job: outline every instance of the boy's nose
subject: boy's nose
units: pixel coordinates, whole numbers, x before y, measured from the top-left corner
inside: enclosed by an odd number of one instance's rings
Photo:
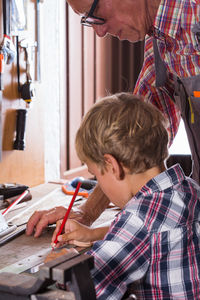
[[[100,37],[104,37],[108,31],[107,25],[105,24],[101,25],[94,25],[92,26],[96,34]]]

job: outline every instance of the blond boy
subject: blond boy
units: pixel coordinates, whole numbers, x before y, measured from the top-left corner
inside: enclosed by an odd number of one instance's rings
[[[85,116],[76,136],[76,150],[81,161],[87,164],[89,172],[96,177],[101,188],[110,201],[121,208],[110,228],[90,228],[72,220],[67,221],[65,232],[59,239],[60,243],[75,240],[86,242],[94,242],[92,249],[88,252],[95,257],[95,267],[92,274],[96,290],[97,299],[106,300],[113,300],[122,299],[130,284],[135,283],[134,292],[139,299],[199,299],[200,295],[200,216],[200,188],[192,179],[186,178],[180,166],[176,165],[167,170],[165,168],[165,161],[168,156],[168,137],[163,118],[160,112],[153,106],[144,102],[139,98],[130,94],[122,93],[107,97],[96,103]],[[52,239],[53,240],[59,228],[59,223]]]

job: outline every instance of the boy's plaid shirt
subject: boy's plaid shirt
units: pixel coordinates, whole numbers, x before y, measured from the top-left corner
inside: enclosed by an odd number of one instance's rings
[[[158,107],[166,116],[169,122],[169,128],[170,144],[171,144],[177,132],[180,120],[180,113],[173,101],[174,85],[173,78],[173,74],[179,77],[190,77],[200,74],[200,0],[162,0],[158,10],[151,36],[147,36],[145,42],[145,48],[144,63],[135,88],[134,93],[142,95],[146,101],[150,102]],[[167,81],[164,87],[157,88],[155,84],[156,75],[155,74],[154,56],[153,49],[153,38],[157,38],[157,43],[160,54],[167,67]],[[195,26],[197,31],[199,31],[199,38],[194,31]]]
[[[118,214],[110,228],[108,233],[103,241],[96,242],[89,254],[93,255],[95,259],[95,268],[93,272],[93,277],[96,289],[97,299],[105,300],[114,300],[121,299],[130,283],[136,282],[134,291],[138,298],[136,299],[162,300],[177,299],[181,300],[185,299],[196,300],[200,298],[200,188],[191,178],[186,178],[182,170],[179,165],[175,166],[160,174],[151,180],[131,199],[123,210]]]

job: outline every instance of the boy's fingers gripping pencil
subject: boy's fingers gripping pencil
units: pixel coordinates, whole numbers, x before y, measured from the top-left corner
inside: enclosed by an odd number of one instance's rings
[[[81,183],[80,181],[77,185],[76,189],[73,195],[72,199],[68,208],[65,215],[60,228],[56,236],[54,243],[52,247],[54,250],[54,248],[56,245],[58,241],[58,236],[61,234],[67,220],[70,212],[72,208],[74,202],[80,188],[81,184]]]

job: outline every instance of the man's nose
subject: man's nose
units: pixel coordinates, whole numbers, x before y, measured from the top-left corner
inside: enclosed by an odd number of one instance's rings
[[[94,25],[92,26],[96,34],[100,37],[104,37],[108,31],[107,25],[105,24],[101,25]]]

